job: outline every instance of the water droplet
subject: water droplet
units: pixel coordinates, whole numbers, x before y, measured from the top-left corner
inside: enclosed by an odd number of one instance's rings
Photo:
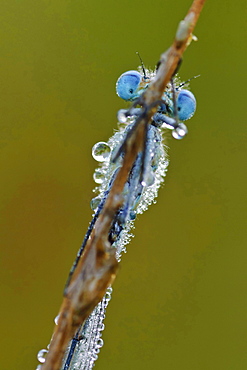
[[[106,326],[102,323],[100,324],[99,325],[98,330],[101,331],[103,331],[105,327]]]
[[[103,142],[99,142],[95,144],[92,149],[92,155],[95,160],[99,162],[103,162],[107,160],[110,156],[111,152],[111,148],[110,147],[107,143]]]
[[[121,123],[126,123],[127,121],[126,110],[124,109],[120,109],[117,114],[117,118],[120,124]]]
[[[180,123],[178,127],[172,131],[172,136],[176,139],[180,140],[184,138],[188,132],[186,125],[182,123]]]
[[[103,171],[100,169],[96,169],[93,175],[93,177],[94,181],[98,184],[102,184],[105,178],[105,174],[104,171]]]
[[[109,293],[111,295],[113,291],[113,288],[111,286],[107,288],[106,293]]]
[[[130,211],[129,217],[130,215],[130,220],[135,220],[136,218],[136,211],[132,210],[133,211]]]
[[[101,201],[101,198],[100,197],[96,197],[92,199],[90,203],[90,206],[93,211],[95,211],[98,207]]]
[[[45,358],[48,352],[48,350],[44,349],[43,349],[39,351],[37,355],[37,358],[40,363],[44,363],[45,362]]]
[[[116,123],[118,124],[118,126],[119,130],[122,131],[126,129],[126,125],[128,124],[128,121],[127,121],[123,123],[121,122]]]
[[[109,302],[111,298],[111,293],[110,292],[106,292],[105,297],[106,301],[108,301]]]
[[[55,317],[54,321],[56,325],[58,325],[59,315],[59,314]]]
[[[95,353],[94,352],[91,356],[91,358],[94,362],[95,361],[98,359],[98,355]]]
[[[104,343],[102,338],[99,338],[97,341],[97,347],[100,348],[102,347]]]
[[[94,348],[95,353],[98,354],[99,354],[100,350],[100,349],[101,348],[98,347]]]
[[[36,370],[41,370],[42,365],[38,365],[36,368]]]
[[[142,181],[142,185],[145,186],[149,186],[153,185],[155,181],[155,177],[153,171],[149,170],[148,172],[144,174],[144,177]]]

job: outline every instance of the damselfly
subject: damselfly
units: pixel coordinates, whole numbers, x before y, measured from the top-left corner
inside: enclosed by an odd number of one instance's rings
[[[117,260],[120,261],[122,253],[126,251],[126,245],[132,236],[131,231],[137,215],[143,213],[155,199],[159,188],[167,171],[168,161],[167,151],[162,136],[165,128],[171,129],[174,138],[181,139],[187,134],[187,127],[182,122],[192,117],[196,108],[196,101],[194,96],[189,90],[183,89],[188,83],[181,83],[176,76],[168,85],[164,92],[157,111],[152,118],[151,124],[146,125],[145,137],[142,149],[138,154],[130,171],[122,193],[122,204],[115,215],[108,234],[108,242],[115,250]],[[91,207],[94,212],[93,218],[90,224],[79,252],[71,270],[65,291],[70,284],[70,280],[79,261],[97,220],[107,199],[113,183],[122,165],[124,154],[123,148],[143,113],[143,109],[137,106],[142,103],[141,98],[143,92],[147,89],[149,84],[155,76],[155,72],[146,69],[142,66],[138,71],[129,71],[124,73],[119,77],[116,87],[117,93],[123,100],[135,102],[129,110],[120,110],[118,114],[119,130],[106,142],[98,142],[92,149],[92,157],[101,164],[95,171],[93,177],[98,186],[94,191],[99,194],[91,202]],[[106,308],[111,297],[112,288],[109,286],[104,297],[79,329],[67,348],[61,369],[66,370],[71,369],[91,369],[103,344],[101,334],[104,327],[103,322]],[[47,350],[41,350],[38,356],[39,362],[44,362]]]

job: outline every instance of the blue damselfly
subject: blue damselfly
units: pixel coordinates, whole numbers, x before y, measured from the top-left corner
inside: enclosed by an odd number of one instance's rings
[[[139,152],[126,182],[122,193],[123,199],[123,204],[116,214],[109,232],[108,240],[111,246],[116,249],[117,260],[120,261],[122,253],[126,251],[126,245],[132,236],[131,232],[136,216],[144,212],[157,196],[158,190],[167,171],[168,163],[167,149],[163,142],[162,135],[165,127],[171,129],[175,138],[180,139],[186,135],[187,129],[185,125],[179,121],[191,118],[195,112],[196,102],[194,95],[188,90],[182,88],[186,85],[180,82],[177,77],[172,82],[168,84],[157,112],[153,117],[151,124],[147,126],[143,150]],[[119,129],[107,142],[98,142],[92,149],[92,157],[101,164],[95,171],[93,177],[97,185],[95,190],[98,194],[91,202],[91,207],[94,212],[93,218],[90,224],[81,247],[71,270],[67,285],[69,285],[70,279],[87,243],[97,219],[104,205],[115,178],[122,164],[123,158],[122,147],[142,112],[141,108],[131,107],[130,110],[120,110],[118,114],[119,122]],[[91,369],[103,344],[101,333],[104,328],[103,322],[105,311],[111,296],[112,288],[109,287],[103,299],[97,306],[82,326],[78,330],[65,355],[62,369]],[[120,76],[117,82],[117,94],[125,100],[131,101],[139,98],[155,75],[152,71],[144,70],[142,75],[139,71],[129,71]],[[175,112],[174,99],[176,100],[177,118]]]

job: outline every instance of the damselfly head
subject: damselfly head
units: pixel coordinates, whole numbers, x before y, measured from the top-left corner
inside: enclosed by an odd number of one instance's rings
[[[196,109],[196,99],[192,92],[183,88],[183,86],[187,85],[190,80],[180,83],[179,77],[175,76],[167,86],[163,94],[161,103],[158,107],[158,111],[153,117],[153,124],[159,127],[164,127],[172,130],[172,136],[177,139],[182,139],[187,135],[188,131],[186,125],[180,121],[189,120],[194,114]],[[117,81],[116,88],[118,96],[127,101],[133,101],[140,97],[155,76],[155,72],[145,69],[142,60],[140,59],[142,64],[138,71],[128,71],[122,74]],[[125,124],[128,123],[128,116],[131,116],[130,110],[120,110],[118,116],[118,121]],[[140,110],[140,108],[135,108],[134,118],[137,116],[136,110]]]

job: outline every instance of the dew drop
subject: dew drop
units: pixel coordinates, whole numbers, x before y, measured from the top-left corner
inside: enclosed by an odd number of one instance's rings
[[[184,138],[188,132],[186,125],[182,123],[180,123],[178,127],[172,131],[172,136],[176,139],[180,140]]]
[[[101,198],[100,197],[96,197],[92,199],[90,203],[90,206],[93,211],[95,211],[98,207],[101,201]]]
[[[126,129],[126,125],[129,123],[127,121],[123,123],[122,122],[118,122],[118,124],[117,124],[120,131],[122,131]]]
[[[132,210],[133,211],[130,211],[129,217],[130,215],[130,220],[135,220],[136,218],[136,211]]]
[[[98,184],[102,184],[105,178],[105,176],[104,172],[100,169],[96,169],[93,175],[93,177],[94,181]]]
[[[92,360],[95,361],[98,359],[98,355],[95,353],[94,352],[91,356]]]
[[[60,317],[59,313],[55,318],[54,321],[56,325],[58,325],[59,315]]]
[[[45,362],[45,358],[48,352],[48,350],[44,349],[43,349],[39,351],[37,355],[37,358],[40,363],[44,363]]]
[[[101,348],[102,347],[104,343],[102,338],[100,338],[97,340],[97,344],[98,348]]]
[[[155,177],[153,171],[148,171],[148,172],[144,174],[144,179],[143,177],[142,184],[144,186],[148,186],[146,187],[153,185],[155,181]]]
[[[111,298],[111,293],[110,292],[106,292],[105,297],[106,301],[109,302]]]
[[[126,123],[127,121],[126,110],[124,109],[120,109],[117,114],[117,118],[120,124],[121,123]]]
[[[106,291],[107,293],[111,294],[113,292],[113,288],[110,286],[109,286]]]
[[[107,143],[103,142],[99,142],[95,144],[92,149],[92,155],[95,160],[99,162],[103,162],[107,160],[110,156],[111,152],[111,148],[110,147]]]
[[[98,330],[101,331],[103,331],[105,327],[106,326],[102,323],[100,324],[99,325]]]

